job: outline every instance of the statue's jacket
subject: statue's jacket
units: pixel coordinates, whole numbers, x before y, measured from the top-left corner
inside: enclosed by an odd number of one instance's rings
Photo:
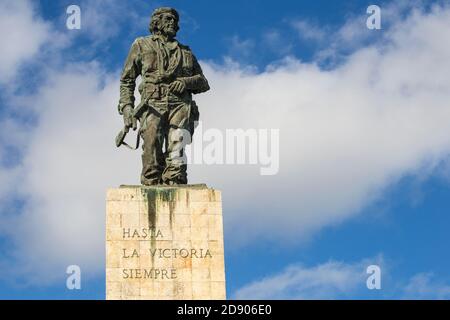
[[[137,38],[132,45],[124,66],[120,81],[120,99],[118,107],[119,114],[123,114],[123,108],[128,105],[134,107],[135,98],[134,93],[137,77],[141,74],[142,80],[138,89],[141,95],[141,105],[148,103],[152,104],[178,102],[184,102],[191,103],[193,94],[204,92],[209,90],[209,85],[196,58],[188,46],[183,45],[176,41],[170,43],[166,43],[157,35],[150,36]],[[175,80],[183,81],[186,89],[182,95],[176,95],[168,91],[168,85]],[[135,111],[135,117],[138,106]]]

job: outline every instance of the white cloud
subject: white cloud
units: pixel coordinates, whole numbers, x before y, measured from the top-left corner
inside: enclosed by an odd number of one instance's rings
[[[435,280],[432,273],[419,273],[412,277],[404,288],[404,299],[450,299],[450,285],[446,284],[441,281]]]
[[[34,8],[30,1],[23,0],[15,1],[3,1],[0,1],[0,30],[2,30],[2,48],[0,51],[0,83],[4,83],[11,80],[16,74],[22,64],[29,61],[33,56],[37,54],[44,44],[49,40],[50,32],[50,26],[36,15]]]
[[[14,272],[26,272],[32,282],[47,282],[64,276],[65,267],[70,264],[79,264],[88,276],[92,270],[100,271],[104,257],[104,210],[105,192],[108,187],[133,182],[129,178],[140,165],[136,156],[123,150],[116,150],[114,143],[114,133],[121,128],[121,120],[115,116],[118,94],[118,78],[103,78],[104,74],[94,65],[90,64],[48,74],[50,82],[32,97],[33,105],[41,111],[40,124],[29,137],[28,151],[20,168],[22,172],[18,180],[20,195],[28,199],[21,215],[12,220],[7,232],[13,238],[20,249],[16,252],[19,268]],[[100,80],[105,81],[105,86],[100,88]]]
[[[299,37],[306,40],[321,41],[325,39],[327,35],[325,30],[322,28],[306,20],[296,20],[298,21],[293,21],[291,24],[294,29],[298,32]]]
[[[291,57],[259,74],[237,66],[222,68],[203,63],[204,69],[212,87],[211,92],[197,97],[205,127],[226,128],[280,128],[280,174],[275,176],[259,176],[259,168],[247,166],[191,166],[189,172],[192,183],[204,182],[223,191],[226,240],[229,249],[264,239],[296,243],[306,240],[324,227],[339,223],[353,216],[381,195],[385,189],[404,175],[420,172],[424,167],[431,168],[447,157],[450,150],[449,102],[450,98],[450,45],[446,38],[450,25],[450,9],[442,8],[426,14],[418,12],[385,31],[387,40],[383,45],[360,48],[336,69],[325,71],[313,64],[304,64]],[[79,64],[48,73],[49,81],[28,99],[39,116],[38,126],[24,139],[25,158],[20,166],[21,175],[17,178],[17,168],[0,168],[0,176],[10,176],[12,169],[18,190],[27,201],[24,212],[13,220],[15,228],[1,230],[14,240],[16,255],[24,272],[35,281],[49,281],[63,276],[67,264],[79,264],[86,274],[103,271],[104,248],[104,204],[106,187],[139,182],[140,155],[114,146],[114,137],[122,122],[116,111],[118,96],[118,73],[110,74],[93,65]],[[3,190],[3,198],[16,195],[15,189]],[[20,125],[15,130],[23,133]]]
[[[365,47],[383,37],[388,41],[393,29],[398,27],[403,28],[402,22],[405,16],[418,12],[421,16],[425,1],[419,0],[399,0],[381,6],[381,30],[374,30],[367,28],[366,23],[371,14],[366,13],[365,8],[361,8],[361,12],[348,15],[345,23],[341,26],[318,25],[304,20],[294,21],[290,24],[299,32],[301,38],[307,40],[314,40],[318,46],[315,55],[315,59],[319,62],[326,62],[332,65],[336,65],[344,60],[348,54]],[[302,36],[302,30],[304,30],[306,36]],[[391,30],[391,32],[384,32],[387,30]]]
[[[308,267],[301,265],[293,265],[289,266],[279,273],[267,277],[243,286],[236,291],[233,298],[239,299],[330,299],[343,298],[362,290],[368,290],[366,287],[366,280],[368,276],[366,272],[367,266],[372,264],[368,259],[360,262],[349,264],[335,261],[331,261],[312,267]],[[378,266],[381,260],[378,257]]]
[[[449,106],[450,90],[448,57],[450,50],[444,30],[450,30],[450,9],[437,9],[429,14],[415,14],[406,20],[400,22],[390,31],[385,31],[387,40],[383,45],[362,48],[350,56],[345,63],[330,71],[323,71],[313,64],[303,64],[292,58],[266,72],[258,74],[250,74],[235,70],[205,68],[211,81],[213,92],[198,98],[206,125],[211,127],[280,128],[281,144],[280,174],[272,177],[260,177],[252,170],[229,167],[213,168],[194,168],[195,176],[202,176],[224,190],[225,208],[225,218],[233,233],[228,239],[237,243],[260,238],[293,238],[297,241],[310,235],[325,226],[337,223],[353,215],[381,195],[384,189],[405,175],[432,168],[449,154],[450,148]]]
[[[293,45],[287,41],[286,40],[281,32],[277,30],[273,29],[266,32],[262,35],[262,40],[264,45],[270,50],[280,56],[284,56],[288,55],[292,51]]]
[[[237,35],[233,35],[229,40],[230,43],[229,52],[232,56],[240,57],[244,58],[250,56],[251,53],[255,46],[255,44],[254,40],[250,39],[242,39]]]
[[[284,270],[249,283],[245,284],[234,292],[232,298],[237,299],[343,299],[351,298],[364,299],[376,297],[380,299],[450,299],[450,286],[437,278],[431,273],[419,273],[404,281],[391,274],[390,266],[385,263],[383,255],[377,257],[363,260],[358,262],[348,263],[337,261],[331,261],[314,266],[308,267],[301,264],[288,265]],[[370,264],[380,266],[380,280],[381,288],[377,290],[368,290],[367,285],[367,280],[373,273],[367,274],[367,268]]]
[[[121,32],[122,25],[126,24],[128,33],[135,32],[138,28],[142,30],[147,30],[148,25],[151,12],[147,7],[153,7],[155,4],[140,4],[138,8],[130,8],[129,3],[112,0],[85,0],[80,3],[82,25],[80,30],[87,35],[98,44],[103,44]]]

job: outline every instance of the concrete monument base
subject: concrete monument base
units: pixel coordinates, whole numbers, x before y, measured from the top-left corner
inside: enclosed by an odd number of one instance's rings
[[[166,186],[124,186],[107,190],[106,225],[106,299],[163,299],[167,300],[184,299],[191,300],[226,299],[221,193],[204,185],[200,185]]]

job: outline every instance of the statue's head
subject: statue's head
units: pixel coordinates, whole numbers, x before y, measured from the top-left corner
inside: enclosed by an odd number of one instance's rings
[[[162,34],[167,36],[171,38],[175,37],[177,32],[179,29],[178,23],[179,21],[179,16],[178,12],[174,9],[169,7],[162,7],[155,10],[152,15],[150,23],[149,28],[150,33],[157,35]]]

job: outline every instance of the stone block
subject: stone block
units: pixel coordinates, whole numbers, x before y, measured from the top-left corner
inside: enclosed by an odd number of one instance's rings
[[[187,185],[185,186],[157,186],[153,187],[137,186],[124,186],[108,190],[106,200],[106,298],[114,300],[171,299],[226,299],[222,208],[220,191],[208,188],[204,185]]]

